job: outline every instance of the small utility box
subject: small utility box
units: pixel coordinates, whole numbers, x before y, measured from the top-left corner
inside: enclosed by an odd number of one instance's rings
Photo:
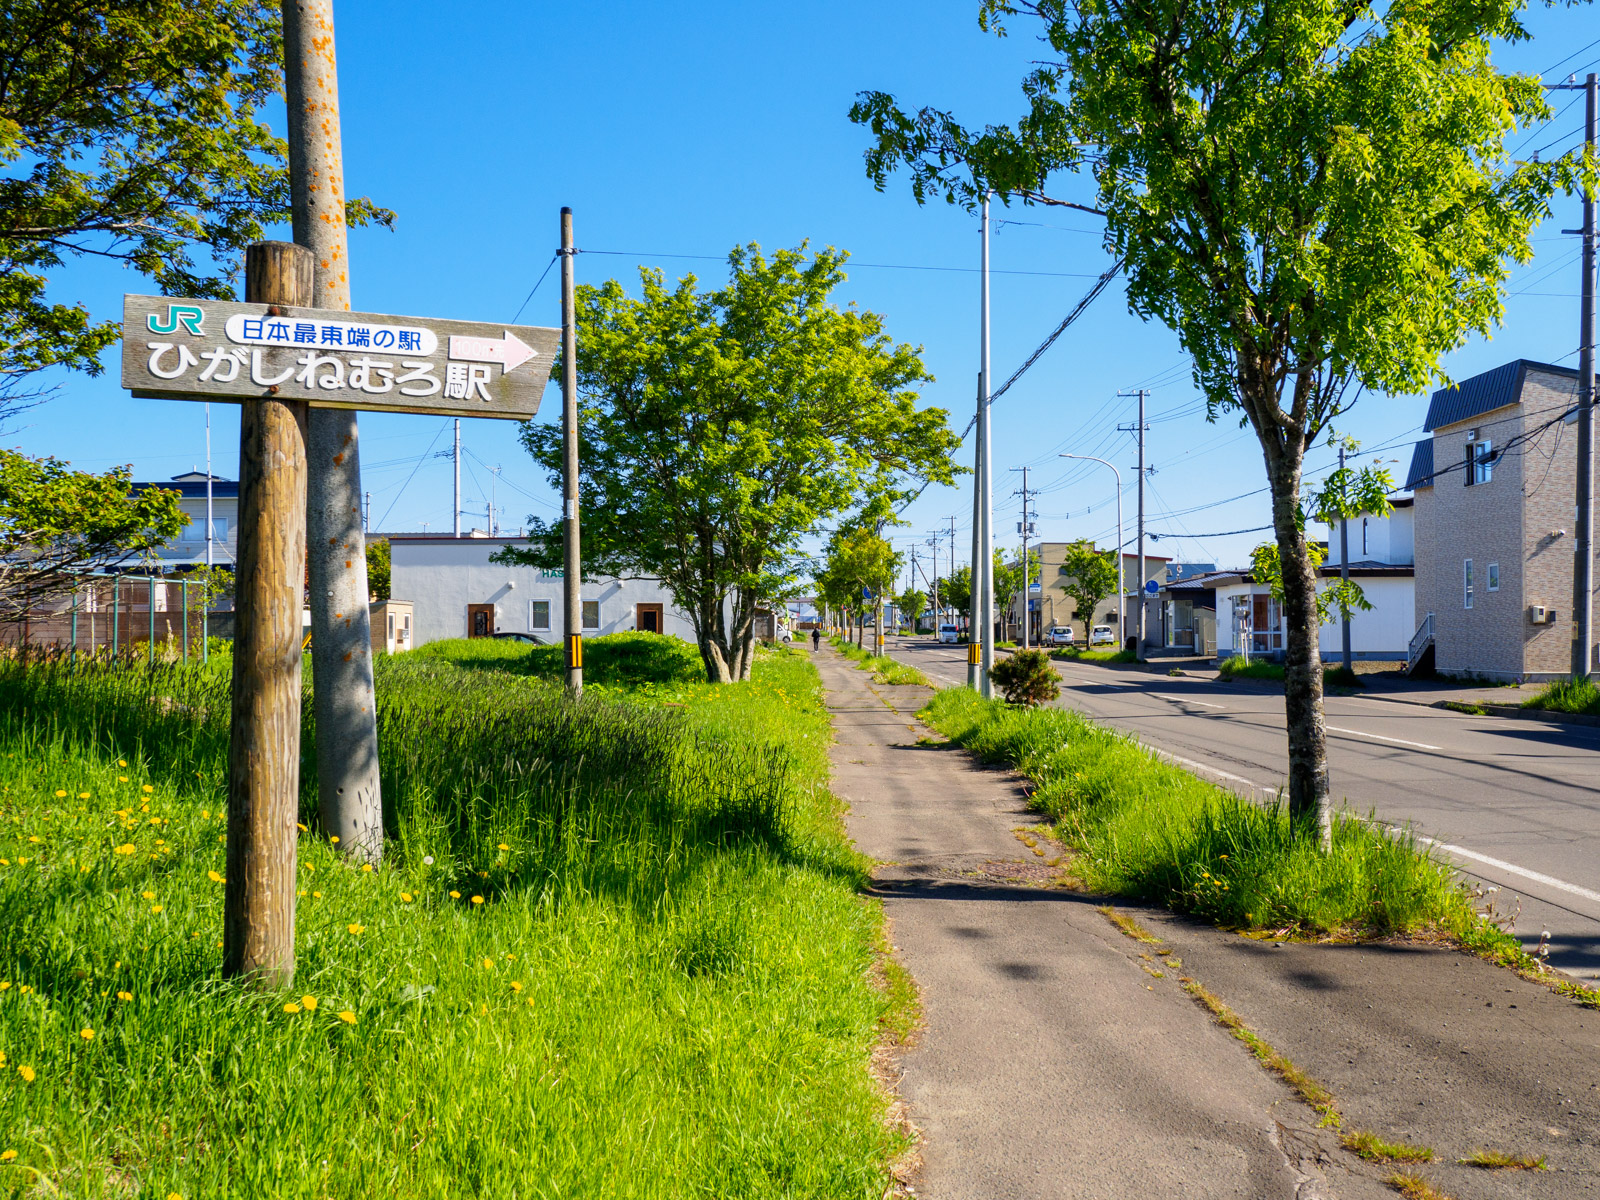
[[[413,602],[390,599],[371,603],[370,608],[373,653],[398,653],[412,649]]]

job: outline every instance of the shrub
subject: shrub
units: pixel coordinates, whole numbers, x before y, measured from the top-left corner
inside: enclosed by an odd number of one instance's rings
[[[990,669],[991,680],[1000,688],[1009,704],[1031,706],[1059,697],[1059,684],[1047,653],[1041,650],[1016,651]]]

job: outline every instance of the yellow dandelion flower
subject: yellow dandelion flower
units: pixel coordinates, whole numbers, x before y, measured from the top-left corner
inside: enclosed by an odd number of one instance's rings
[[[179,1193],[175,1192],[170,1192],[165,1200],[184,1200],[183,1196]]]
[[[156,894],[152,891],[147,891],[142,892],[142,897],[147,900],[153,900],[156,898]]]
[[[125,760],[118,760],[118,766],[122,768],[126,768],[128,764]]]
[[[154,792],[153,785],[146,784],[142,786],[142,791],[148,794]]]
[[[494,959],[486,957],[482,961],[484,969],[493,971],[495,967]]]
[[[14,1149],[7,1149],[0,1153],[0,1161],[9,1162],[17,1157],[17,1151]]]
[[[151,909],[150,911],[155,914],[160,914],[163,910],[163,906],[159,905],[152,905]]]
[[[118,776],[118,782],[129,782],[128,777],[124,776]]]
[[[482,1004],[480,1010],[480,1015],[487,1015],[488,1011],[486,1004]]]
[[[38,836],[30,835],[29,839],[28,839],[30,843],[38,844],[42,841]]]
[[[129,1002],[133,1000],[133,993],[126,991],[119,991],[117,994],[117,1000],[125,1002]]]
[[[80,1032],[80,1037],[86,1041],[92,1041],[95,1036],[95,1032],[92,1028],[84,1027]]]
[[[483,896],[479,895],[475,895],[471,897],[471,903],[475,905],[481,905],[485,902]]]
[[[459,899],[460,895],[459,891],[452,890],[449,894],[452,899]]]
[[[213,882],[219,883],[224,882],[223,876],[218,872],[214,870],[210,870],[208,873],[208,878]]]
[[[374,869],[371,863],[363,864],[362,869],[363,873],[371,873]]]
[[[297,822],[297,828],[302,832],[308,831],[307,826],[303,823]]]
[[[166,843],[164,839],[157,839],[155,843],[158,847],[164,847]]]
[[[29,861],[29,859],[25,857],[19,857],[17,861],[19,866],[26,866]]]
[[[24,995],[32,993],[33,989],[30,985],[21,985],[19,989],[19,993]]]
[[[361,935],[364,931],[364,926],[356,923],[352,923],[347,926],[348,933],[352,935]]]
[[[523,986],[520,982],[514,981],[510,983],[510,987],[513,992],[520,992]]]
[[[36,1078],[34,1070],[31,1066],[22,1065],[18,1067],[18,1074],[28,1083],[32,1083]]]
[[[0,858],[0,865],[6,866],[10,866],[10,861],[4,858]]]
[[[322,898],[323,894],[321,891],[312,891],[312,898]]]
[[[58,789],[55,793],[55,797],[62,798],[66,797],[67,791]]]
[[[91,792],[81,792],[78,796],[79,799],[87,799],[91,798]]]
[[[0,992],[2,992],[9,989],[12,985],[9,981],[0,981]]]
[[[340,839],[338,835],[332,835],[329,839],[330,843],[335,844],[339,843]]]
[[[308,995],[302,997],[300,1002],[303,1008],[307,1011],[315,1011],[319,1001],[313,996]]]
[[[530,1007],[535,1006],[535,1001],[533,997],[529,997],[526,1002]]]
[[[338,1018],[345,1023],[352,1025],[356,1023],[356,1013],[345,1009],[337,1014]]]
[[[400,900],[404,903],[410,903],[414,900],[412,894],[408,892],[402,892],[400,895]]]
[[[130,855],[136,853],[137,848],[133,843],[128,843],[116,847],[113,852],[119,855]]]
[[[283,1012],[290,1014],[295,1014],[300,1012],[301,1008],[299,1004],[294,1002],[288,1002],[283,1007]]]
[[[202,819],[210,820],[211,815],[210,811],[206,809],[202,809]]]
[[[498,850],[506,851],[510,849],[508,845],[504,843],[498,843]]]

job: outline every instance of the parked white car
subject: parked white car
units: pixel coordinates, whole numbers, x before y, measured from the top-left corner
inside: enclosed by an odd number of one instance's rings
[[[1090,639],[1090,646],[1101,645],[1116,645],[1116,636],[1114,630],[1108,625],[1097,625],[1092,628]]]
[[[1071,647],[1074,643],[1074,635],[1072,629],[1066,626],[1053,626],[1045,634],[1043,640],[1044,645],[1055,647]]]
[[[938,629],[938,642],[953,644],[960,640],[960,627],[955,624],[941,624]]]

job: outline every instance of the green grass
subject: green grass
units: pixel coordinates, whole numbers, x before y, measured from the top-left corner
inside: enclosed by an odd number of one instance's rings
[[[847,657],[856,663],[858,669],[872,671],[875,682],[891,685],[914,685],[932,687],[931,681],[918,669],[888,656],[873,655],[844,638],[830,636],[829,643]]]
[[[1051,656],[1055,658],[1070,661],[1102,663],[1130,663],[1138,661],[1134,652],[1124,650],[1093,650],[1062,647],[1052,651]]]
[[[1017,710],[954,687],[939,692],[921,714],[933,727],[986,760],[1010,765],[1033,781],[1032,804],[1051,818],[1061,839],[1079,852],[1071,868],[1092,890],[1159,903],[1230,927],[1355,936],[1440,930],[1459,934],[1477,926],[1470,899],[1456,884],[1451,869],[1405,832],[1384,833],[1350,812],[1336,816],[1331,852],[1319,853],[1313,841],[1297,836],[1282,805],[1258,805],[1156,758],[1133,738],[1095,724],[1070,709]]]
[[[1584,715],[1600,715],[1600,689],[1590,676],[1581,676],[1575,679],[1558,680],[1549,684],[1536,695],[1522,703],[1523,708]]]
[[[1412,1163],[1433,1161],[1435,1156],[1431,1148],[1403,1142],[1387,1142],[1371,1131],[1359,1130],[1343,1134],[1340,1139],[1340,1145],[1367,1161],[1384,1163],[1397,1162]]]
[[[1262,659],[1245,660],[1242,656],[1233,656],[1219,663],[1219,676],[1224,679],[1242,678],[1283,682],[1285,678],[1285,670],[1282,664]],[[1323,665],[1324,687],[1360,688],[1365,686],[1353,670],[1347,670],[1341,665]]]
[[[879,910],[858,897],[866,867],[846,846],[826,784],[829,729],[816,674],[801,652],[761,654],[752,682],[720,687],[691,683],[642,655],[647,682],[629,691],[623,666],[576,707],[528,666],[527,648],[475,641],[380,660],[377,681],[388,841],[386,862],[371,873],[346,866],[314,832],[300,835],[296,986],[265,994],[219,979],[228,674],[171,667],[82,669],[0,662],[0,984],[0,1149],[18,1153],[0,1168],[0,1193],[93,1196],[477,1197],[880,1196],[903,1140],[885,1124],[866,1061],[909,987],[873,985]],[[607,638],[595,640],[588,659],[603,676]]]
[[[1494,1170],[1544,1171],[1549,1169],[1545,1157],[1541,1155],[1518,1154],[1495,1150],[1480,1149],[1457,1161],[1461,1164]]]

